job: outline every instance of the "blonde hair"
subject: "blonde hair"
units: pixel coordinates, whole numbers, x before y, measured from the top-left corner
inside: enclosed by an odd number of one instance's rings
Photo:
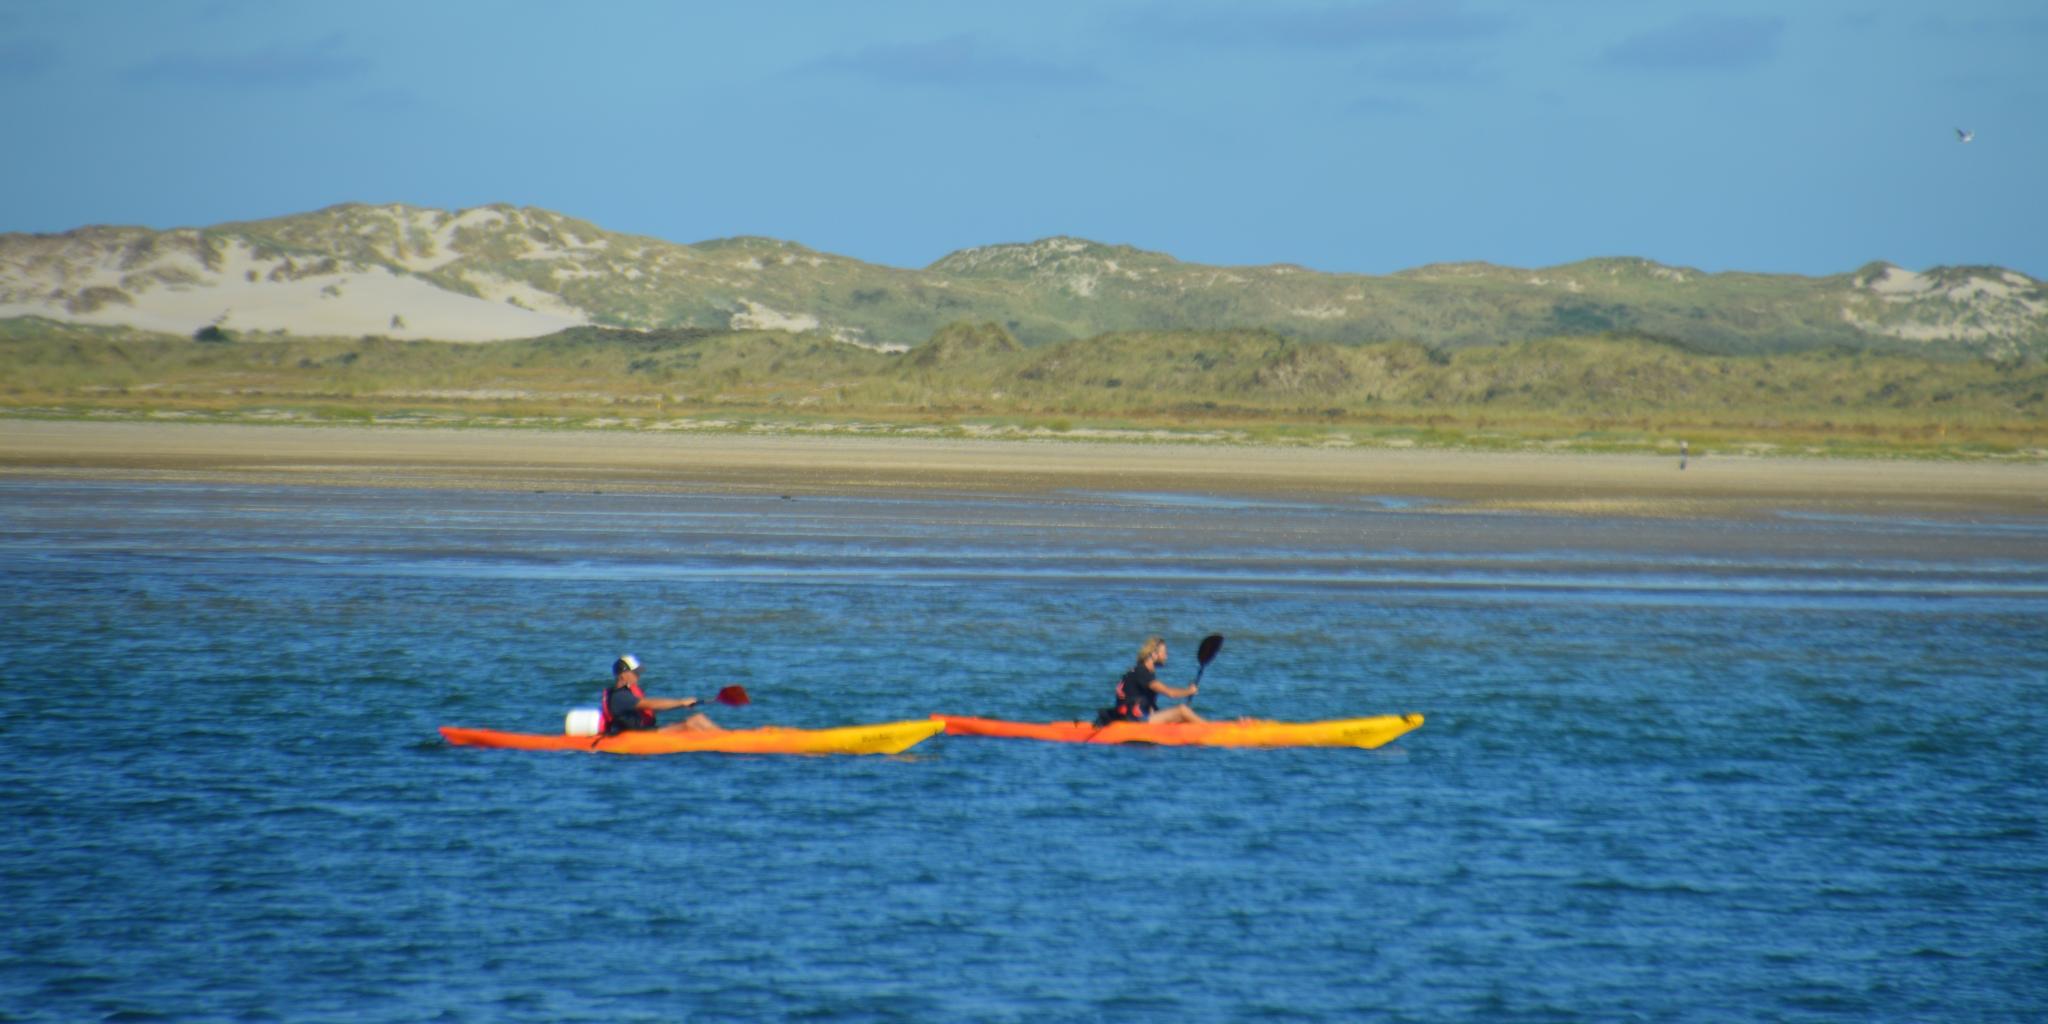
[[[1144,662],[1166,644],[1160,636],[1149,636],[1144,642],[1138,654],[1138,662]]]

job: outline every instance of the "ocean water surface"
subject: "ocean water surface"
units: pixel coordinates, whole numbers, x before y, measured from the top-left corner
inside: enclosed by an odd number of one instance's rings
[[[2039,1021],[2048,994],[2048,519],[1946,520],[1788,513],[1740,522],[1496,514],[1389,493],[1332,501],[1127,493],[869,498],[441,491],[32,480],[0,478],[0,1020],[969,1021],[1930,1021]],[[1196,702],[1201,713],[1299,719],[1421,711],[1426,726],[1380,751],[1085,747],[940,736],[899,757],[601,756],[449,748],[434,731],[444,723],[545,733],[595,698],[615,654],[636,652],[656,696],[705,695],[737,682],[755,703],[714,711],[723,724],[820,726],[959,713],[1042,720],[1092,716],[1148,632],[1173,644],[1168,681],[1191,677],[1194,642],[1210,631],[1229,637]]]

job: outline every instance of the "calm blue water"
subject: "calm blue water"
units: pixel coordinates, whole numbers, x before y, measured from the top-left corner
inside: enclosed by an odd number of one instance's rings
[[[0,961],[0,1018],[15,1020],[945,1020],[2022,1021],[2048,1006],[2048,519],[1963,522],[1789,514],[1741,524],[1489,515],[1389,494],[1328,503],[1083,492],[1046,498],[801,499],[77,483],[0,479]],[[1086,748],[940,736],[901,758],[621,757],[453,749],[434,734],[441,723],[548,732],[594,694],[620,650],[647,660],[650,692],[681,697],[742,683],[755,704],[717,712],[726,725],[829,725],[960,712],[1043,720],[1090,715],[1148,631],[1176,644],[1167,678],[1184,681],[1203,633],[1230,637],[1205,679],[1200,711],[1297,719],[1420,710],[1429,724],[1382,751]]]

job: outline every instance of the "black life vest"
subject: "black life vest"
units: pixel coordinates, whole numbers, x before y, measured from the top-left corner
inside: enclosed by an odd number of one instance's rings
[[[1113,721],[1143,721],[1156,710],[1159,694],[1150,687],[1157,678],[1155,673],[1141,662],[1119,679],[1115,693],[1115,705],[1098,713],[1097,725],[1103,725]]]

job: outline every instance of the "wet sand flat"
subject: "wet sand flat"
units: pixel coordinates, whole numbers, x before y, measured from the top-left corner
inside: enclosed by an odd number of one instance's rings
[[[1472,507],[1611,516],[1742,516],[1782,508],[1936,515],[2048,515],[2048,466],[2033,463],[1810,459],[1695,453],[1682,471],[1676,459],[1656,456],[1033,441],[1010,441],[605,431],[563,431],[0,420],[0,477],[248,482],[341,486],[805,494],[936,493],[1052,494],[1072,490],[1316,496],[1377,495],[1446,499]]]

